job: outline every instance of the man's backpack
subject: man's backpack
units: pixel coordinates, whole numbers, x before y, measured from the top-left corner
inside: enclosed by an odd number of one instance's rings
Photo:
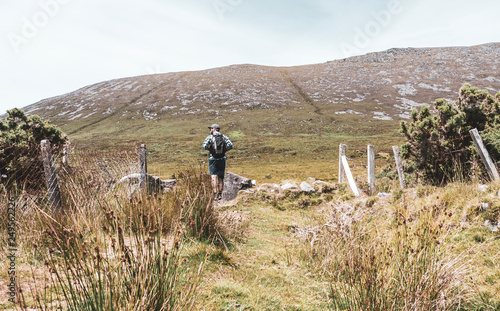
[[[225,141],[223,137],[223,135],[212,135],[212,142],[210,150],[210,152],[214,158],[223,158],[225,155],[226,150],[227,152],[227,146]]]

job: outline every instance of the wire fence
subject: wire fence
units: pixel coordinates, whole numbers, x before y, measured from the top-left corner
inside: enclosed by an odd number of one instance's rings
[[[37,144],[31,143],[27,143],[19,146],[1,146],[0,151],[2,156],[0,160],[0,172],[1,176],[0,181],[2,186],[6,189],[26,189],[32,192],[39,191],[44,188],[44,182],[43,161],[41,157],[40,146]]]
[[[368,178],[368,146],[358,145],[346,145],[345,151],[345,155],[348,161],[351,170],[356,173],[355,179],[359,182],[366,182]],[[378,159],[383,158],[385,165],[392,157],[393,152],[392,149],[378,149],[374,145],[375,151],[376,156],[377,154]],[[383,167],[375,165],[379,171]]]
[[[123,183],[123,178],[130,175],[139,173],[139,161],[136,151],[97,151],[70,147],[64,159],[58,158],[58,180],[60,180],[64,203],[70,206],[77,206],[85,210],[87,206],[93,204],[97,200],[102,200],[111,191],[127,195],[133,194],[138,188],[138,183]]]
[[[52,146],[53,176],[47,174],[47,164],[42,152],[43,148],[37,143],[27,143],[14,146],[0,146],[1,157],[0,162],[0,191],[9,192],[24,192],[40,201],[53,201],[52,188],[58,187],[61,194],[60,201],[66,206],[85,207],[90,204],[95,204],[95,200],[103,199],[111,191],[124,193],[129,196],[139,190],[140,183],[143,177],[144,168],[141,168],[140,149],[137,145],[136,150],[116,151],[92,150],[75,147],[69,144],[65,146]],[[345,149],[345,155],[351,169],[355,174],[356,181],[366,182],[369,178],[368,165],[368,146],[354,145],[347,145]],[[386,161],[391,161],[393,150],[389,149],[375,149],[375,153]],[[461,137],[471,139],[470,133]],[[456,153],[463,151],[459,149],[451,152]],[[59,185],[53,185],[55,181]],[[482,130],[482,134],[487,132]]]
[[[1,150],[4,156],[0,163],[0,192],[13,196],[21,193],[30,197],[32,203],[54,202],[53,189],[57,188],[61,202],[66,207],[78,207],[83,209],[103,198],[111,191],[123,194],[130,195],[139,190],[138,182],[126,177],[140,173],[140,164],[137,150],[123,151],[98,151],[78,148],[68,145],[64,148],[60,146],[52,146],[51,152],[53,167],[53,176],[47,173],[47,163],[44,163],[43,148],[38,144],[26,144],[26,146],[3,146]]]

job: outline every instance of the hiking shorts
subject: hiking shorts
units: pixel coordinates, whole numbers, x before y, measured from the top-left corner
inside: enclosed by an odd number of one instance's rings
[[[208,160],[209,168],[209,174],[212,175],[217,175],[218,177],[223,179],[225,177],[226,159],[210,159]]]

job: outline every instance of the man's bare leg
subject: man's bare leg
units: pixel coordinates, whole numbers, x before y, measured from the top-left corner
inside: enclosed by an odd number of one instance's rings
[[[224,179],[220,177],[218,177],[218,183],[219,193],[222,193],[224,188]]]
[[[217,183],[218,179],[217,175],[211,175],[211,179],[213,191],[214,195],[217,195]]]

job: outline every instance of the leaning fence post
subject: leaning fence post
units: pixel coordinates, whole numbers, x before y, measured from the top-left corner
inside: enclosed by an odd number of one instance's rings
[[[486,167],[487,171],[489,175],[492,180],[496,180],[500,179],[500,177],[497,169],[489,154],[486,149],[484,145],[481,137],[478,132],[476,128],[473,129],[469,131],[476,147],[483,162]]]
[[[370,195],[373,195],[375,191],[375,159],[374,146],[370,145],[367,146],[368,166],[368,180]]]
[[[61,212],[61,199],[55,167],[53,162],[53,158],[50,144],[49,140],[41,140],[41,149],[43,160],[43,164],[46,182],[48,190],[49,199],[52,212]]]
[[[141,188],[146,189],[147,179],[147,158],[146,145],[141,143],[139,151],[140,165],[140,171],[141,177],[140,184]]]
[[[350,186],[355,196],[359,196],[359,192],[356,184],[350,170],[347,160],[347,159],[345,155],[341,157],[341,160],[345,171],[345,175],[346,175]]]
[[[339,147],[339,171],[338,182],[341,183],[345,183],[345,172],[344,167],[342,161],[342,157],[345,156],[345,153],[347,145],[344,144],[340,144]]]
[[[399,176],[400,184],[401,188],[406,188],[406,183],[401,159],[399,153],[400,153],[399,148],[398,146],[393,146],[393,150],[396,164],[397,170]]]

